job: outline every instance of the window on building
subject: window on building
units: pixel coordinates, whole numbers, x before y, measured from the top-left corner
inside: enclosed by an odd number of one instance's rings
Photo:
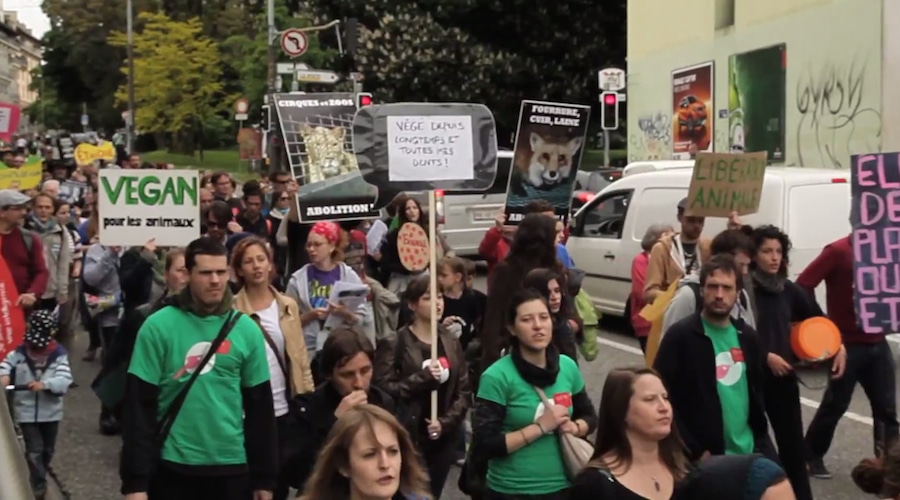
[[[736,0],[715,0],[715,29],[718,30],[727,28],[733,26],[735,21],[735,6]]]

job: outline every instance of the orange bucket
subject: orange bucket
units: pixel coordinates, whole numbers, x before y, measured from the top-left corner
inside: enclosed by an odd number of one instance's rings
[[[826,360],[836,355],[840,348],[842,343],[840,331],[830,319],[823,317],[814,317],[801,322],[793,324],[790,338],[792,350],[801,362],[818,362]]]

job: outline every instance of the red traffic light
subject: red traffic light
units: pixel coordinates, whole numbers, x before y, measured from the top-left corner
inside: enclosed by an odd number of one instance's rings
[[[360,99],[360,104],[363,106],[371,105],[372,103],[372,98],[368,96],[362,96]]]
[[[373,104],[373,94],[365,92],[367,93],[358,93],[356,97],[357,97],[357,108],[361,107],[368,106]]]
[[[603,98],[603,103],[606,105],[615,105],[617,102],[618,98],[616,94],[614,93],[604,93]]]

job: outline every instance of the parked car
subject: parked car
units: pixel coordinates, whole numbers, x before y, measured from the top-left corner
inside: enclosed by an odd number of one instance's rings
[[[622,169],[613,167],[607,168],[605,167],[595,171],[581,171],[577,172],[572,198],[571,212],[574,213],[592,198],[596,194],[615,181],[621,178],[622,174]]]

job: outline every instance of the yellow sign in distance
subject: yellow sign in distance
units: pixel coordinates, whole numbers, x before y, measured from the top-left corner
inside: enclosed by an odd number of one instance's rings
[[[112,143],[108,141],[101,141],[99,145],[95,145],[87,143],[80,144],[75,148],[74,153],[75,161],[78,166],[88,165],[98,160],[111,161],[115,160],[116,156],[116,150]]]

